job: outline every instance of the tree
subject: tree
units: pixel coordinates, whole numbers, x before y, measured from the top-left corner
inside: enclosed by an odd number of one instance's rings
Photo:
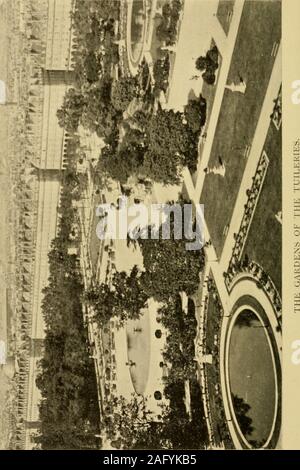
[[[99,78],[99,74],[101,71],[101,67],[98,62],[96,56],[94,52],[89,52],[87,56],[85,57],[84,62],[84,67],[86,74],[87,82],[92,83],[96,82]]]
[[[162,444],[161,439],[161,424],[153,422],[152,412],[148,408],[147,401],[144,397],[135,395],[129,401],[121,396],[112,398],[106,405],[105,409],[106,413],[105,418],[106,429],[107,435],[112,444],[119,449],[154,449],[161,448]]]
[[[219,66],[219,55],[218,48],[214,45],[206,54],[205,56],[201,56],[197,58],[195,63],[196,69],[203,72],[202,77],[205,82],[210,85],[214,84],[215,80],[215,73]]]
[[[188,125],[195,134],[199,133],[200,130],[204,125],[206,121],[206,102],[205,97],[204,99],[200,93],[199,99],[195,99],[189,100],[188,104],[185,107],[184,113],[187,121]]]
[[[210,70],[206,70],[202,75],[203,80],[209,85],[213,85],[215,82],[216,78],[215,73]]]
[[[196,378],[190,380],[191,400],[191,416],[187,413],[185,405],[185,389],[183,381],[172,377],[172,381],[166,385],[164,393],[166,398],[170,401],[169,406],[163,415],[163,423],[164,421],[163,434],[165,439],[168,443],[168,448],[175,449],[204,449],[208,442],[208,435],[204,417],[204,413],[199,385]],[[173,377],[173,367],[169,372]]]
[[[173,365],[166,381],[169,384],[174,381],[180,381],[191,380],[195,377],[196,369],[194,340],[196,336],[197,322],[194,313],[189,313],[185,314],[182,309],[181,297],[177,294],[176,297],[172,297],[164,306],[159,309],[159,315],[162,323],[169,333],[166,340],[166,346],[163,355],[165,362]]]
[[[173,0],[164,4],[162,10],[162,16],[161,21],[157,28],[156,33],[159,40],[167,43],[167,45],[171,45],[176,42],[178,26],[179,19],[180,17],[180,13],[182,9],[182,4],[181,0]]]
[[[142,287],[141,280],[141,274],[135,265],[129,275],[125,272],[116,272],[113,277],[112,282],[112,287],[105,283],[101,283],[90,288],[85,294],[85,298],[90,305],[95,309],[95,318],[102,326],[106,323],[113,317],[117,317],[121,323],[125,322],[130,318],[135,319],[139,318],[141,311],[145,306],[148,298]]]
[[[64,99],[62,107],[57,111],[57,115],[60,126],[65,128],[68,132],[73,132],[77,130],[80,120],[85,108],[87,105],[87,101],[81,91],[74,88],[70,88],[66,93]]]
[[[112,178],[118,181],[122,184],[125,184],[130,176],[138,174],[143,165],[144,157],[143,135],[138,129],[130,129],[126,134],[122,142],[118,147],[115,145],[108,145],[102,149],[100,160],[100,166],[103,172],[105,172]]]
[[[146,293],[144,292],[142,283],[141,282],[141,273],[136,265],[134,266],[131,271],[129,275],[123,271],[124,272],[116,272],[113,277],[113,285],[117,292],[117,296],[120,307],[126,314],[132,318],[138,318],[140,315],[142,310],[146,305],[148,297]],[[120,315],[124,317],[124,312]]]
[[[115,300],[114,293],[110,288],[108,284],[104,283],[101,283],[96,286],[92,286],[85,293],[85,299],[93,308],[95,312],[95,318],[99,323],[103,325],[107,323],[116,314],[116,304]]]
[[[43,293],[42,309],[45,325],[45,337],[43,351],[43,357],[40,362],[40,372],[36,380],[37,385],[41,392],[42,399],[39,408],[41,427],[36,439],[37,444],[44,449],[70,449],[99,448],[99,442],[94,435],[99,433],[99,410],[96,379],[93,361],[89,356],[87,331],[84,325],[82,300],[83,292],[83,283],[78,264],[77,255],[68,255],[68,249],[70,242],[70,236],[77,222],[76,213],[72,205],[72,193],[77,184],[73,166],[76,150],[77,140],[73,137],[67,143],[68,167],[64,175],[61,199],[61,210],[64,215],[59,222],[57,235],[52,244],[49,256],[49,282]]]
[[[248,414],[251,408],[249,404],[246,403],[244,399],[232,393],[232,397],[233,405],[236,417],[241,430],[241,431],[246,438],[252,435],[254,429],[252,425],[252,418],[249,417]]]
[[[153,73],[155,81],[155,89],[164,91],[165,92],[167,91],[169,83],[167,82],[169,81],[170,65],[169,55],[166,55],[165,57],[156,61],[153,68]]]
[[[138,94],[138,85],[137,81],[135,77],[122,77],[118,80],[114,81],[112,86],[111,97],[112,105],[119,111],[125,111],[130,103]]]
[[[198,287],[199,283],[199,274],[203,267],[204,263],[203,251],[196,251],[186,250],[186,240],[184,237],[178,240],[174,239],[174,221],[171,214],[169,218],[165,221],[171,225],[170,239],[163,239],[163,226],[159,226],[158,239],[145,239],[139,238],[138,242],[142,251],[145,271],[142,273],[141,278],[143,289],[149,296],[154,298],[158,301],[164,301],[168,302],[172,296],[174,299],[179,292],[186,292],[187,295],[192,295]],[[148,228],[150,234],[151,227]]]
[[[194,134],[188,125],[183,122],[183,113],[171,111],[164,111],[160,108],[156,114],[150,117],[144,112],[140,110],[138,114],[140,119],[140,128],[129,128],[126,133],[121,144],[117,147],[110,146],[102,151],[102,159],[103,170],[107,172],[111,177],[125,183],[127,179],[130,175],[147,178],[159,182],[166,184],[175,184],[180,182],[180,175],[183,165],[197,160],[197,143]]]
[[[206,69],[207,65],[207,61],[206,57],[202,56],[198,57],[196,60],[195,66],[196,64],[196,69],[200,71],[204,71]]]
[[[188,126],[183,123],[183,117],[182,113],[171,110],[165,110],[159,109],[156,115],[152,116],[145,130],[146,140],[146,149],[143,167],[141,173],[157,182],[161,182],[165,184],[177,184],[180,180],[180,173],[185,162],[185,158],[190,150],[191,141],[191,137]]]
[[[197,70],[201,71],[208,70],[212,71],[213,73],[218,67],[218,61],[219,57],[218,48],[214,45],[206,54],[205,56],[201,56],[197,58],[195,63]]]
[[[82,114],[81,120],[81,124],[86,128],[97,133],[98,137],[106,137],[107,140],[111,135],[115,133],[119,122],[122,117],[122,113],[114,108],[111,102],[112,79],[107,76],[102,78],[100,82],[90,87],[85,93],[86,101],[87,103]]]

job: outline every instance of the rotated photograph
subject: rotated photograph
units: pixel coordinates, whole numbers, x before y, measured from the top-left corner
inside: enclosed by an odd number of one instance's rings
[[[224,450],[281,449],[282,367],[282,0],[0,0],[0,330],[0,449],[5,450]]]

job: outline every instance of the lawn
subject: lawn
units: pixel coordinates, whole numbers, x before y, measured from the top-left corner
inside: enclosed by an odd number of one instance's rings
[[[233,12],[235,0],[220,0],[219,3],[216,15],[218,19],[226,34],[227,35],[229,31],[230,27],[231,20]]]
[[[237,83],[241,74],[247,85],[246,94],[236,93],[226,90],[224,96],[208,166],[212,167],[218,164],[220,155],[226,167],[226,174],[224,178],[218,175],[209,174],[205,179],[204,185],[201,197],[201,203],[205,205],[206,221],[218,255],[221,254],[224,242],[223,233],[224,228],[230,221],[246,164],[244,153],[246,146],[252,142],[275,59],[271,55],[274,42],[280,40],[281,34],[281,7],[280,2],[263,2],[249,1],[245,3],[228,78],[228,83]]]
[[[259,263],[270,276],[275,284],[279,292],[281,292],[281,271],[282,263],[281,259],[282,247],[282,227],[275,217],[275,214],[282,210],[282,182],[281,145],[282,141],[281,128],[278,132],[271,122],[265,144],[264,149],[269,159],[269,164],[263,186],[261,191],[247,239],[244,249],[244,254],[247,253],[250,259]]]

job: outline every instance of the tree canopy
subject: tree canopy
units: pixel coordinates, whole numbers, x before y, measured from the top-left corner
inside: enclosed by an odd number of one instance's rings
[[[214,45],[206,54],[205,56],[201,56],[196,59],[195,65],[198,70],[203,72],[202,75],[203,79],[207,84],[211,85],[215,83],[216,76],[215,75],[217,70],[219,66],[219,54],[217,46]]]
[[[183,113],[159,109],[156,114],[148,116],[142,110],[138,111],[139,129],[130,127],[126,132],[122,142],[118,146],[105,148],[102,152],[101,160],[102,168],[113,178],[125,183],[128,177],[132,175],[149,178],[154,181],[166,184],[175,184],[179,183],[182,169],[184,165],[193,166],[197,160],[197,138],[194,131],[184,119]],[[201,113],[198,117],[201,124],[204,118],[203,104],[200,105]],[[188,109],[188,119],[192,112]]]
[[[85,296],[87,300],[93,307],[95,311],[95,318],[102,326],[113,317],[117,317],[121,324],[129,319],[135,319],[139,317],[143,308],[145,307],[148,298],[141,285],[141,274],[136,266],[135,266],[128,275],[126,272],[115,272],[113,276],[111,287],[106,283],[101,283],[93,286],[86,292]]]
[[[68,254],[73,228],[76,223],[76,213],[72,205],[73,192],[78,182],[70,159],[69,165],[65,175],[60,209],[64,216],[60,220],[58,233],[52,244],[52,248],[49,254],[49,282],[43,293],[42,309],[45,325],[44,353],[40,365],[40,372],[36,380],[37,385],[41,392],[42,398],[39,408],[41,427],[35,442],[43,449],[72,449],[99,448],[99,443],[95,435],[99,433],[100,414],[99,410],[95,372],[93,361],[89,356],[87,331],[83,323],[83,307],[82,302],[83,284],[76,255]],[[71,156],[74,150],[72,140],[67,146]]]
[[[112,104],[116,110],[122,111],[122,112],[126,110],[131,101],[138,95],[138,85],[137,81],[135,77],[122,77],[113,83],[111,96]]]
[[[150,296],[158,301],[167,302],[172,298],[175,298],[179,292],[184,292],[188,295],[194,294],[199,284],[199,275],[204,265],[204,255],[202,250],[186,250],[186,244],[187,240],[184,235],[184,226],[182,232],[182,238],[175,240],[175,233],[174,216],[171,212],[166,219],[165,224],[170,225],[170,238],[164,240],[163,233],[164,228],[162,224],[159,228],[157,239],[151,238],[147,239],[139,238],[138,242],[142,252],[144,268],[146,270],[142,273],[141,280],[144,291]],[[148,227],[149,236],[152,228]]]

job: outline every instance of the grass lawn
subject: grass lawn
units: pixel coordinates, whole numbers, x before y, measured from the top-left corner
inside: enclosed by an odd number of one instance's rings
[[[234,7],[235,0],[220,0],[219,3],[217,13],[217,17],[226,34],[228,34],[230,26],[232,16]]]
[[[212,239],[218,255],[220,255],[223,247],[223,229],[230,221],[246,163],[244,153],[246,146],[252,142],[275,59],[271,55],[274,42],[280,40],[281,34],[281,7],[280,2],[265,2],[247,1],[244,7],[227,83],[237,82],[240,74],[247,83],[246,94],[236,93],[226,90],[224,96],[209,163],[209,167],[217,166],[220,155],[226,167],[226,174],[224,178],[218,175],[209,174],[205,179],[204,185],[201,197],[201,203],[205,205],[205,216]]]
[[[244,254],[247,253],[250,259],[259,263],[270,276],[278,289],[281,293],[281,272],[282,234],[282,225],[275,219],[275,214],[282,210],[282,184],[281,145],[282,141],[281,128],[278,132],[271,122],[265,144],[264,149],[269,159],[269,164],[264,182],[256,208],[244,250]]]

